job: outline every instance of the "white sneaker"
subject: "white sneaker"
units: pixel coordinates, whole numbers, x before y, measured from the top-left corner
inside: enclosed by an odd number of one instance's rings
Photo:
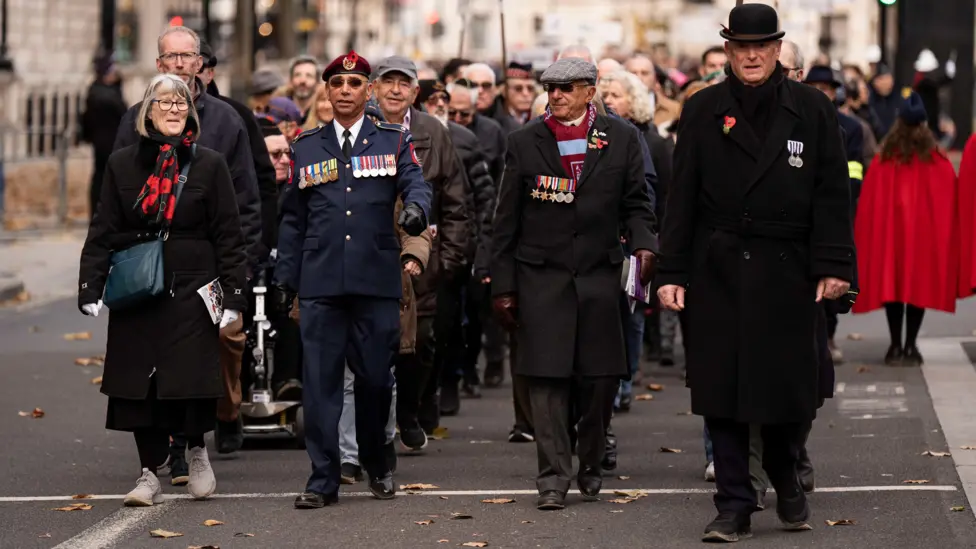
[[[715,471],[714,462],[710,462],[707,466],[704,475],[705,481],[710,482],[715,482]]]
[[[210,496],[215,492],[216,486],[216,480],[209,459],[207,451],[205,447],[194,448],[189,449],[186,454],[189,465],[189,475],[188,490],[191,496],[197,499],[204,499]]]
[[[161,487],[157,477],[151,472],[147,468],[143,468],[141,477],[137,481],[136,487],[125,496],[123,505],[136,507],[141,506],[147,507],[159,503],[163,503],[163,496],[161,492]]]

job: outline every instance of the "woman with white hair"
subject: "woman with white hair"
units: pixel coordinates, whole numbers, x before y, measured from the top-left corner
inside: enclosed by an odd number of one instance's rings
[[[117,150],[109,158],[97,210],[91,222],[80,260],[79,309],[86,315],[97,316],[105,303],[110,310],[101,392],[108,396],[107,429],[133,432],[143,473],[124,500],[126,506],[150,506],[163,500],[156,469],[167,460],[170,433],[185,433],[188,442],[189,494],[199,500],[214,494],[216,483],[203,438],[216,424],[217,399],[222,395],[217,329],[235,321],[246,307],[244,242],[231,175],[222,154],[194,145],[201,130],[189,87],[178,77],[160,74],[148,84],[136,121],[139,143]]]

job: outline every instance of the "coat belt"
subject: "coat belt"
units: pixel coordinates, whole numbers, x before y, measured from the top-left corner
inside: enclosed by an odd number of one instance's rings
[[[755,237],[788,240],[805,240],[809,238],[811,230],[811,226],[776,221],[755,219],[745,216],[739,218],[727,217],[711,217],[706,223],[710,228],[739,235],[743,237]]]

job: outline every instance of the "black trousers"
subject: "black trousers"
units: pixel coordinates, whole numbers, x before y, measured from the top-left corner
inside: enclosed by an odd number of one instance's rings
[[[397,384],[396,417],[401,430],[417,427],[422,402],[428,385],[433,364],[434,350],[433,317],[427,317],[418,317],[415,349],[415,353],[398,355],[394,372]],[[437,426],[436,382],[434,382],[434,391],[430,396],[430,401],[434,406],[433,428]]]
[[[527,385],[532,417],[534,422],[538,461],[537,489],[540,493],[553,490],[565,495],[570,488],[573,473],[572,448],[570,430],[575,424],[578,434],[578,455],[581,471],[588,467],[599,471],[605,453],[606,431],[612,415],[613,403],[619,384],[619,377],[609,376],[605,377],[556,378],[523,377],[522,381]]]
[[[512,381],[513,404],[514,414],[514,428],[521,430],[523,433],[534,434],[534,424],[530,401],[530,385],[527,377],[516,375],[514,371],[518,349],[518,343],[516,335],[513,332],[509,337],[509,343],[510,355],[509,359],[510,369],[510,377]]]
[[[751,514],[757,503],[757,495],[750,476],[749,464],[750,452],[750,424],[727,419],[706,418],[706,422],[713,445],[717,492],[713,499],[719,513],[728,512],[742,514]],[[762,450],[762,464],[770,483],[780,497],[792,498],[798,495],[800,490],[796,469],[799,451],[807,424],[789,423],[761,426]]]
[[[484,284],[476,277],[470,277],[464,295],[463,303],[466,320],[463,328],[465,343],[465,348],[462,367],[462,376],[467,384],[472,385],[480,383],[477,366],[483,346],[482,341],[486,324],[491,313],[491,296],[489,284]]]
[[[437,292],[437,310],[434,328],[436,335],[435,367],[439,372],[439,378],[442,386],[453,384],[456,386],[463,375],[466,382],[475,385],[479,384],[476,368],[472,376],[465,368],[466,362],[466,335],[463,323],[465,308],[462,289],[467,285],[470,278],[470,271],[465,268],[440,282]]]

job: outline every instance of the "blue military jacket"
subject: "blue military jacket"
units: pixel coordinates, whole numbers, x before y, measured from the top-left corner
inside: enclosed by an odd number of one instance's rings
[[[398,196],[402,196],[404,205],[417,204],[429,220],[432,193],[430,185],[424,180],[420,163],[413,149],[411,134],[400,125],[384,123],[375,124],[367,116],[351,150],[351,158],[345,158],[332,124],[304,132],[292,144],[293,173],[282,202],[275,283],[297,291],[300,298],[312,298],[357,295],[392,298],[401,298],[400,247],[395,229],[394,208]]]

